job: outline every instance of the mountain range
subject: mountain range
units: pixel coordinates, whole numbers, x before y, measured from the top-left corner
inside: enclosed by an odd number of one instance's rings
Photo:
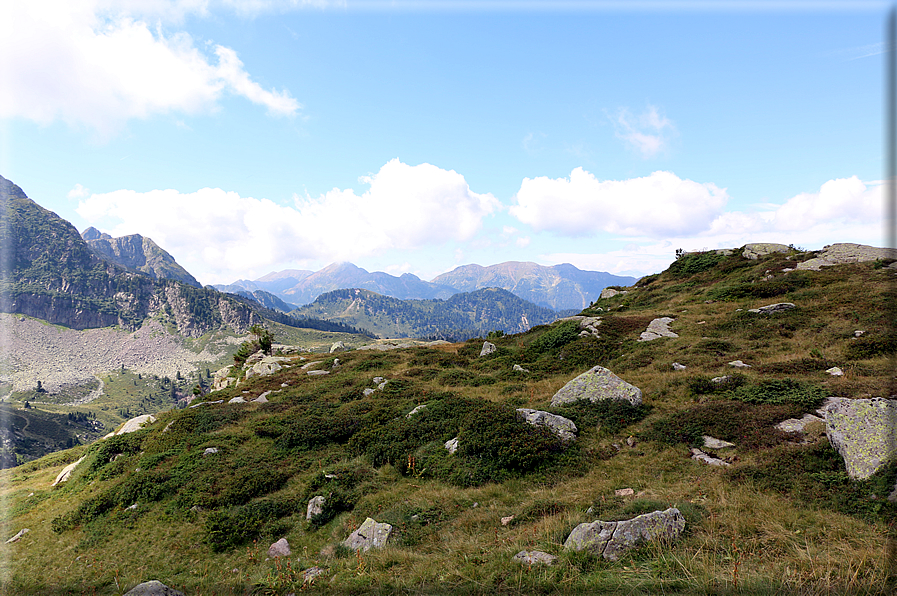
[[[274,272],[256,280],[239,280],[231,284],[213,286],[222,291],[231,292],[266,290],[290,304],[301,305],[310,304],[321,295],[334,290],[353,288],[363,289],[394,298],[418,300],[445,299],[457,293],[474,291],[491,287],[504,289],[523,299],[542,307],[558,311],[571,309],[582,310],[599,297],[601,290],[609,286],[630,286],[637,278],[592,271],[583,271],[570,264],[562,264],[548,267],[529,262],[510,261],[485,267],[475,264],[465,265],[440,275],[428,282],[408,272],[397,277],[384,272],[371,272],[347,262],[334,263],[316,272],[304,270],[289,270]]]

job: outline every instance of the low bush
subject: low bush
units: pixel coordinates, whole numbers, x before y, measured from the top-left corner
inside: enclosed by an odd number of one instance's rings
[[[300,504],[291,499],[275,499],[271,498],[258,501],[226,510],[211,512],[207,517],[205,523],[206,539],[214,552],[222,552],[246,543],[261,535],[270,533],[277,520],[290,514],[299,509]]]
[[[593,403],[587,400],[583,400],[561,407],[550,408],[552,412],[570,419],[576,424],[580,432],[588,428],[596,428],[604,434],[615,434],[645,418],[650,411],[650,406],[645,405],[635,406],[626,401],[614,400],[601,400]]]
[[[736,373],[729,375],[725,375],[721,381],[714,382],[710,376],[694,376],[686,378],[686,383],[690,393],[693,395],[722,394],[735,389],[747,383],[747,379],[742,373]]]
[[[811,383],[786,378],[784,379],[772,379],[762,380],[755,384],[748,384],[738,387],[729,393],[730,397],[749,403],[764,404],[780,404],[791,403],[797,405],[805,411],[810,411],[820,404],[827,394],[824,388]]]
[[[713,268],[726,258],[723,254],[718,254],[714,251],[696,252],[683,254],[674,261],[666,271],[672,278],[685,278]]]
[[[891,355],[897,353],[897,334],[889,334],[879,337],[863,337],[850,341],[844,350],[844,355],[846,359],[856,360],[869,359],[881,356]]]
[[[541,354],[547,352],[555,352],[565,345],[573,341],[578,338],[579,330],[578,323],[574,321],[567,321],[553,326],[528,345],[528,353],[533,357],[537,357]]]

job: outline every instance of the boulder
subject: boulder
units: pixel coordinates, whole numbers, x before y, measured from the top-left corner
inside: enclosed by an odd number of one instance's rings
[[[527,373],[531,372],[529,370],[524,368],[518,364],[514,364],[512,368],[513,372],[520,372]]]
[[[309,376],[322,376],[329,375],[331,371],[323,370],[311,370],[306,373]]]
[[[310,499],[307,506],[306,520],[311,520],[313,516],[323,514],[323,508],[326,502],[325,497],[318,495],[320,496],[315,496]]]
[[[68,465],[59,473],[54,481],[50,486],[55,486],[60,483],[65,482],[69,479],[75,468],[84,460],[86,456],[85,456],[72,463]]]
[[[389,524],[376,522],[373,518],[366,518],[362,525],[349,536],[342,544],[349,550],[366,552],[372,548],[381,548],[385,546],[392,531],[392,526]]]
[[[677,371],[685,370],[687,367],[678,362],[674,362],[673,364],[672,362],[672,368]]]
[[[749,309],[748,312],[759,314],[768,314],[776,312],[779,312],[796,308],[796,306],[792,303],[785,302],[783,303],[776,303],[768,305],[755,309]]]
[[[650,322],[646,331],[642,332],[638,341],[642,342],[649,341],[665,337],[674,338],[680,337],[677,334],[669,330],[669,324],[673,322],[675,319],[668,317],[663,317],[659,318],[656,318]]]
[[[758,259],[759,257],[775,253],[788,253],[791,249],[790,247],[782,244],[770,243],[753,243],[745,245],[742,256],[749,259],[754,260]]]
[[[218,453],[219,452],[218,448],[212,447],[211,447],[204,449],[203,456],[213,455]]]
[[[261,361],[266,357],[266,353],[262,350],[259,350],[248,357],[247,357],[244,363],[244,366],[251,366]]]
[[[5,542],[8,544],[18,542],[24,535],[30,531],[28,528],[24,528],[21,530],[12,537]]]
[[[486,341],[483,344],[479,357],[482,357],[494,353],[496,350],[496,346],[490,342]]]
[[[753,366],[746,364],[740,360],[730,361],[729,364],[730,366],[738,368],[750,368]]]
[[[691,451],[692,454],[691,459],[698,461],[705,464],[713,466],[726,467],[730,466],[731,464],[721,459],[713,457],[709,455],[701,450],[696,448],[692,448]]]
[[[411,417],[425,409],[426,409],[427,405],[428,404],[420,404],[413,409],[406,415],[406,419],[410,419]]]
[[[838,264],[874,261],[878,259],[895,259],[895,251],[890,249],[850,243],[838,243],[824,247],[817,257],[797,264],[796,269],[801,270],[813,270],[818,271],[823,267],[833,266]]]
[[[444,443],[444,447],[448,450],[450,454],[454,454],[458,449],[459,445],[458,437],[449,440]]]
[[[333,353],[345,351],[347,349],[342,341],[338,341],[333,343],[329,350],[329,353]]]
[[[833,376],[843,376],[843,370],[838,367],[832,367],[828,369],[825,372]]]
[[[611,298],[618,295],[623,295],[628,293],[628,291],[622,290],[618,290],[608,287],[601,290],[599,297],[601,299]]]
[[[365,388],[363,391],[363,397],[367,397],[371,395],[376,392],[376,389],[370,388]]]
[[[588,400],[593,403],[607,399],[623,401],[627,401],[634,406],[642,405],[642,395],[640,389],[622,380],[609,370],[600,366],[596,366],[568,382],[552,398],[550,405],[555,407],[572,403],[582,400]]]
[[[184,596],[183,593],[168,586],[156,580],[152,580],[139,584],[124,594],[124,596]]]
[[[832,446],[844,459],[849,478],[860,480],[867,478],[892,461],[897,461],[897,437],[894,430],[897,426],[897,400],[879,398],[865,399],[832,398],[825,409],[826,434]]]
[[[577,428],[573,421],[564,417],[547,412],[532,409],[518,408],[517,413],[522,415],[525,421],[534,426],[545,426],[554,434],[564,441],[574,441],[576,437]]]
[[[638,516],[629,520],[614,522],[598,521],[580,524],[571,532],[564,544],[565,548],[580,551],[588,551],[611,561],[616,561],[627,551],[649,541],[659,541],[663,543],[671,543],[678,539],[685,527],[685,520],[678,509],[670,508],[664,511],[656,511]]]
[[[116,435],[120,435],[134,432],[141,429],[145,425],[153,423],[157,420],[155,417],[149,414],[138,416],[127,421],[120,430],[116,432]]]
[[[521,551],[514,556],[512,560],[527,565],[541,564],[549,566],[553,565],[558,557],[544,552],[535,550],[533,551]]]
[[[267,556],[270,558],[284,557],[292,555],[288,542],[285,538],[282,538],[270,545],[267,551]]]
[[[736,447],[733,443],[721,440],[708,435],[703,435],[702,437],[704,446],[711,449],[724,449],[722,448]]]
[[[227,403],[230,404],[246,403],[246,401],[242,396],[238,396],[229,400]]]

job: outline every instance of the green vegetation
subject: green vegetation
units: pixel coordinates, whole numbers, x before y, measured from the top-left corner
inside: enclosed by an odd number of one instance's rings
[[[889,351],[870,347],[889,335],[885,296],[894,273],[869,263],[813,273],[774,300],[795,302],[797,309],[767,316],[746,312],[766,303],[754,292],[729,293],[726,300],[707,298],[717,287],[740,287],[794,264],[780,253],[750,261],[736,251],[661,274],[582,313],[602,317],[597,336],[580,336],[576,322],[536,326],[522,334],[491,334],[496,352],[480,358],[483,340],[385,352],[351,350],[338,355],[308,354],[328,376],[308,376],[297,359],[284,369],[199,398],[220,403],[160,412],[157,422],[144,430],[58,452],[1,473],[0,494],[9,503],[8,528],[31,528],[26,538],[10,546],[2,588],[14,594],[119,594],[152,576],[192,596],[298,593],[515,594],[545,593],[881,595],[892,593],[897,579],[887,547],[897,520],[897,505],[886,499],[897,482],[897,465],[888,466],[867,481],[853,482],[820,428],[800,436],[775,430],[777,422],[813,411],[823,396],[887,396],[892,375]],[[675,505],[687,521],[685,536],[673,546],[645,545],[615,563],[561,547],[572,528],[585,521],[620,520]],[[550,399],[566,381],[600,363],[643,390],[644,406],[605,402],[550,408]],[[337,545],[368,517],[394,525],[388,548],[355,554]],[[522,423],[515,409],[544,409],[571,419],[579,427],[577,441],[565,445],[547,430]],[[185,373],[183,384],[116,372],[104,381],[149,396],[192,388],[200,379]],[[709,452],[732,463],[728,468],[707,467],[689,458],[689,448],[703,446],[703,434],[734,443],[735,447]],[[674,317],[679,337],[637,342],[652,318]],[[510,560],[518,551],[535,549],[559,556],[554,567],[522,566]],[[267,545],[285,536],[294,552],[288,560],[266,560]],[[64,465],[86,456],[69,481],[53,489],[49,485]],[[121,411],[138,414],[138,406],[95,402],[96,418]],[[323,512],[306,520],[306,504],[314,496],[325,497]],[[302,571],[315,565],[326,575],[303,589]],[[267,403],[227,404],[235,396],[249,400],[267,391]],[[270,323],[271,333],[311,333]],[[450,455],[444,443],[457,437],[459,449]],[[735,370],[728,363],[737,358],[753,367]],[[846,372],[841,378],[824,372],[835,364]]]

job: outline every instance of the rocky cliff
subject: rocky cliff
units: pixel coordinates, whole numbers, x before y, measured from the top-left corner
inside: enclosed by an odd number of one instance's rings
[[[144,273],[155,279],[174,279],[198,288],[203,286],[187,271],[175,261],[173,257],[149,238],[136,234],[114,238],[90,226],[82,233],[82,237],[93,250],[103,259]]]

